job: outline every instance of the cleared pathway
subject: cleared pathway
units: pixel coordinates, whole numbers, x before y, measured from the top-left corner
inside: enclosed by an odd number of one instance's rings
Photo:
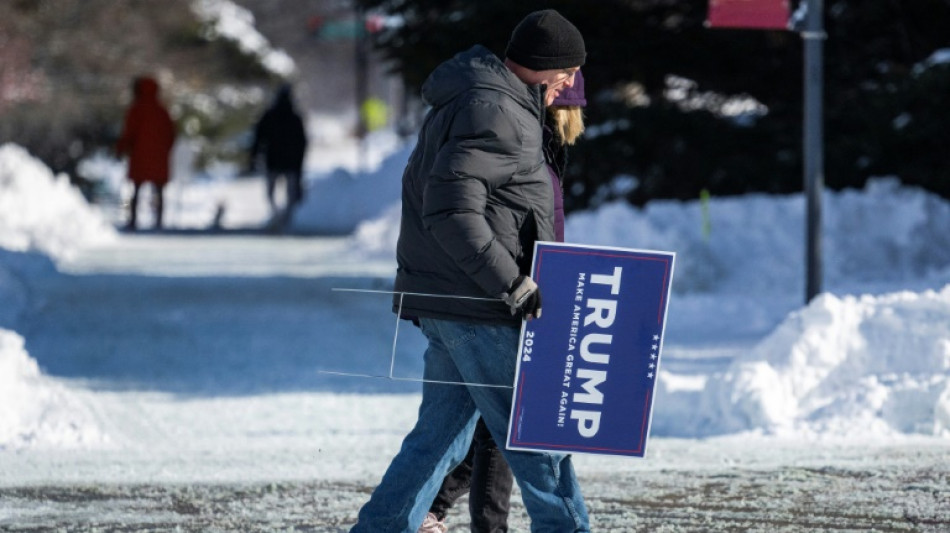
[[[387,297],[334,293],[332,287],[387,288],[394,265],[350,256],[344,239],[250,235],[123,235],[115,246],[88,251],[56,270],[34,270],[22,278],[30,303],[16,321],[30,353],[47,373],[74,385],[69,396],[107,438],[96,446],[54,450],[32,449],[0,453],[0,530],[14,532],[63,531],[283,531],[346,532],[415,417],[416,385],[322,375],[317,369],[388,371],[393,320]],[[950,443],[910,438],[901,443],[795,442],[733,436],[706,440],[652,439],[647,460],[578,456],[576,464],[596,531],[950,531]],[[687,346],[676,363],[682,371],[706,372],[728,359],[728,349],[713,358]],[[421,369],[419,339],[402,337],[397,372],[409,375]],[[466,503],[461,501],[448,520],[452,531],[467,530]],[[527,518],[516,494],[511,531],[527,531]],[[355,334],[365,349],[354,352]]]

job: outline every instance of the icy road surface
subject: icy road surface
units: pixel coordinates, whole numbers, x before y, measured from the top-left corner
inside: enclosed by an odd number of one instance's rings
[[[63,442],[24,442],[14,449],[0,450],[0,531],[299,531],[346,532],[414,420],[418,396],[415,384],[331,376],[318,369],[388,373],[394,320],[386,296],[333,293],[332,287],[386,288],[394,265],[348,256],[345,239],[230,235],[149,235],[123,235],[114,246],[86,251],[57,270],[35,265],[19,265],[27,305],[15,328],[63,401],[51,422],[64,421]],[[896,437],[869,440],[815,437],[798,440],[750,434],[703,439],[652,438],[645,459],[577,456],[576,466],[596,531],[950,531],[950,441],[924,437]],[[670,367],[685,375],[705,373],[728,362],[730,339],[719,337],[715,348],[704,352],[702,338],[667,345]],[[396,375],[419,375],[422,342],[410,330],[401,330]],[[529,530],[518,494],[513,499],[512,531]],[[450,531],[467,531],[464,500],[449,518]],[[746,333],[731,344],[749,345]]]

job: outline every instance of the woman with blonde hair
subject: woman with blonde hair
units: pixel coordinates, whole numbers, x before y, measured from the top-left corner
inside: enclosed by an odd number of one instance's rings
[[[564,88],[548,108],[548,118],[544,127],[544,154],[554,188],[555,218],[555,230],[557,242],[564,242],[564,233],[563,178],[567,164],[567,146],[572,146],[585,130],[583,110],[587,103],[585,98],[584,79],[581,71],[576,71],[573,86]]]

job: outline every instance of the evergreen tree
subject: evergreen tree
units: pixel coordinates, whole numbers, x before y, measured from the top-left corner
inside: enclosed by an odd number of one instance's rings
[[[791,31],[711,29],[704,26],[708,0],[564,0],[511,2],[506,0],[356,0],[364,9],[394,15],[402,21],[375,36],[376,43],[414,92],[437,64],[477,42],[502,55],[511,29],[529,11],[554,7],[577,25],[584,34],[590,56],[584,68],[589,105],[586,113],[590,136],[572,149],[572,162],[568,170],[567,208],[576,209],[620,195],[639,206],[653,198],[695,199],[703,188],[720,195],[758,191],[782,193],[802,190],[802,40]],[[825,88],[826,183],[831,187],[861,186],[869,177],[889,173],[950,198],[950,167],[944,163],[941,148],[948,144],[950,64],[933,53],[950,46],[950,0],[876,1],[830,0],[826,2]],[[610,185],[620,175],[635,177],[636,188]]]
[[[77,174],[78,162],[99,150],[112,150],[118,136],[134,78],[145,74],[163,78],[162,96],[186,136],[201,136],[205,152],[234,153],[232,138],[251,126],[262,105],[237,99],[233,106],[217,105],[213,95],[220,86],[255,88],[268,86],[276,77],[230,40],[208,38],[212,32],[193,14],[189,0],[165,0],[161,2],[142,2],[135,0],[25,0],[0,3],[0,144],[15,141],[57,172],[65,172],[90,194],[89,186]]]

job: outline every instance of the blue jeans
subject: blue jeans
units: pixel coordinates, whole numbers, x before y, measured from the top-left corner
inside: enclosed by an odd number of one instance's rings
[[[475,425],[480,414],[497,443],[506,443],[512,391],[508,388],[457,385],[425,382],[423,386],[422,400],[416,425],[403,441],[402,446],[366,505],[360,510],[358,523],[351,529],[351,533],[414,533],[421,524],[446,474],[463,460],[470,446]],[[419,323],[429,342],[425,355],[424,379],[432,381],[503,385],[509,387],[513,385],[519,334],[518,328],[422,318]],[[524,504],[531,520],[531,531],[557,533],[590,532],[587,513],[569,455],[518,451],[502,449],[520,487]]]

